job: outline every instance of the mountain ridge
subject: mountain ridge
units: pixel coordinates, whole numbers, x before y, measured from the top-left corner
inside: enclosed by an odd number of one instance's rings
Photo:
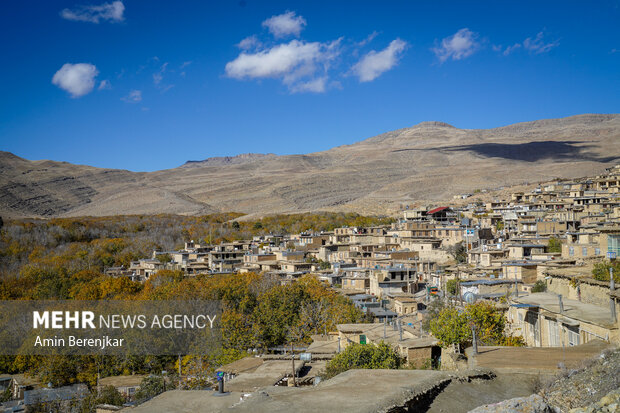
[[[318,152],[290,155],[258,154],[250,153],[188,162],[176,168],[151,172],[136,172],[87,166],[47,160],[30,161],[8,152],[0,152],[0,215],[20,217],[47,217],[95,215],[174,213],[192,215],[226,211],[260,214],[330,210],[366,213],[386,213],[402,202],[438,202],[459,193],[557,177],[570,178],[595,174],[612,165],[620,159],[620,114],[585,114],[565,118],[537,120],[488,129],[459,129],[443,122],[431,121],[388,132],[353,143]]]

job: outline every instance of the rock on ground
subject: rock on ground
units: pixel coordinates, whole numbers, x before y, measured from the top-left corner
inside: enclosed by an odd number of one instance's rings
[[[523,397],[506,400],[498,403],[481,406],[468,412],[470,413],[561,413],[560,409],[548,405],[541,396],[534,394],[528,397]]]

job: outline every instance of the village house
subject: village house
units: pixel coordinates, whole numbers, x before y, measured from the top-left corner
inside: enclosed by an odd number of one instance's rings
[[[613,320],[609,310],[604,307],[566,298],[553,293],[535,293],[520,297],[513,298],[508,310],[508,321],[512,327],[512,333],[523,336],[528,346],[539,347],[565,347],[583,344],[595,339],[606,341],[617,345],[620,344],[620,339],[617,320]]]

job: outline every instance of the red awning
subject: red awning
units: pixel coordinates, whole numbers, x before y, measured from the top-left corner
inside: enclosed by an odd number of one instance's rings
[[[431,210],[427,212],[427,215],[431,215],[441,211],[450,208],[446,206],[444,207],[439,207]]]

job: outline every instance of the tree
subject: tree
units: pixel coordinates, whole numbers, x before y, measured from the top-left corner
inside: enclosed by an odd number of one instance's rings
[[[158,254],[156,255],[156,259],[163,264],[168,263],[172,261],[172,257],[170,254],[166,253],[162,254]]]
[[[547,248],[547,252],[552,253],[561,253],[562,251],[562,244],[561,240],[556,237],[551,237],[548,242]]]
[[[459,263],[465,263],[467,260],[467,249],[462,241],[460,243],[450,246],[447,249],[448,254],[452,255],[453,258]]]
[[[125,399],[120,393],[114,386],[108,385],[103,388],[97,400],[97,404],[107,404],[117,406],[121,406],[125,403]]]
[[[459,286],[459,280],[455,279],[449,279],[446,284],[446,288],[448,293],[453,296],[457,295]]]
[[[435,338],[439,340],[441,346],[445,348],[456,345],[463,345],[471,341],[471,332],[469,327],[467,318],[464,312],[460,312],[454,307],[447,307],[440,312],[437,317],[430,321],[430,330]]]
[[[600,281],[609,282],[610,280],[610,268],[613,268],[614,279],[616,283],[620,283],[620,261],[614,261],[613,263],[610,261],[602,261],[595,264],[592,272],[593,278]]]
[[[545,292],[547,287],[545,282],[542,280],[537,280],[531,290],[532,293]]]
[[[350,344],[340,353],[327,363],[325,374],[325,378],[330,378],[350,369],[397,369],[402,365],[403,361],[398,352],[389,345],[381,341],[379,344],[362,344],[354,343]]]
[[[454,307],[448,307],[442,310],[437,317],[430,321],[430,329],[433,335],[440,341],[440,345],[445,348],[452,345],[456,345],[462,347],[469,345],[472,341],[472,328],[476,330],[477,339],[487,345],[519,345],[523,340],[516,337],[508,337],[504,335],[505,323],[504,314],[491,303],[481,301],[473,304],[466,305],[464,310],[460,311]]]
[[[503,342],[505,325],[505,320],[503,312],[496,308],[494,304],[486,301],[479,301],[465,307],[465,316],[470,330],[472,327],[476,329],[477,338],[487,345],[499,345]]]
[[[446,305],[444,301],[436,298],[437,299],[433,299],[426,309],[426,313],[422,321],[422,329],[427,332],[431,331],[430,326],[431,321],[437,317],[440,313],[440,312],[446,308]]]
[[[164,390],[170,390],[175,388],[174,380],[168,380],[163,376],[149,376],[144,378],[141,383],[139,390],[135,394],[135,400],[141,400],[150,398],[164,392]]]
[[[232,227],[234,230],[238,230],[240,229],[240,225],[239,222],[235,221],[232,222]]]
[[[7,387],[3,392],[0,392],[0,403],[7,402],[5,401],[10,401],[12,397],[11,387]]]

